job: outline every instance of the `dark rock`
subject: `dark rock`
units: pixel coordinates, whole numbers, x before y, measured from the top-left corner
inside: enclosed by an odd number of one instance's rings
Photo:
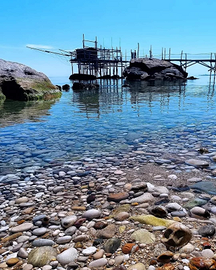
[[[99,245],[103,243],[104,239],[100,238],[98,238],[93,241],[93,246],[95,246]]]
[[[188,80],[194,80],[199,79],[193,76],[191,76],[186,79]]]
[[[72,74],[69,78],[71,80],[95,80],[96,78],[96,76],[87,74],[77,74],[76,73]]]
[[[160,206],[157,206],[153,207],[151,210],[150,208],[150,213],[155,216],[161,218],[165,218],[168,214],[168,213],[165,208],[166,207]]]
[[[31,100],[46,99],[50,99],[57,98],[61,96],[61,92],[58,87],[53,85],[46,75],[35,70],[25,65],[19,63],[11,62],[0,59],[0,99],[4,98],[23,101]]]
[[[187,77],[187,73],[183,70],[183,68],[179,66],[168,61],[152,58],[153,59],[145,58],[140,58],[136,59],[132,59],[130,62],[130,66],[125,69],[123,75],[129,79],[139,79],[143,80],[156,79],[167,80],[180,79],[184,79]]]
[[[104,243],[104,248],[105,252],[109,253],[113,253],[120,247],[121,241],[121,240],[117,238],[114,238],[107,240],[105,244]]]
[[[62,88],[60,87],[62,86],[56,85],[57,88],[61,91]]]
[[[215,233],[215,227],[212,225],[206,225],[201,227],[200,227],[198,231],[198,233],[204,237],[212,237]]]
[[[87,198],[87,203],[90,203],[96,200],[94,199],[96,198],[95,194],[90,194]]]
[[[69,91],[70,89],[70,85],[66,84],[65,83],[62,87],[62,90]]]

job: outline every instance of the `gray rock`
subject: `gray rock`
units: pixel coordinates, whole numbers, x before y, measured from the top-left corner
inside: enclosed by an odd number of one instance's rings
[[[56,98],[61,96],[61,91],[55,86],[51,83],[47,76],[29,67],[22,64],[13,62],[7,61],[0,59],[0,85],[1,95],[3,95],[7,98],[17,100],[22,100],[24,101],[37,99],[42,98],[52,98],[56,97]]]
[[[104,248],[105,252],[110,253],[114,253],[119,247],[121,243],[121,240],[118,238],[112,238],[108,240],[107,240],[104,245]]]
[[[78,256],[78,253],[76,249],[72,247],[73,248],[70,248],[64,251],[60,254],[57,257],[58,262],[62,265],[65,266],[63,265],[69,264],[69,263],[74,261]]]
[[[96,252],[97,248],[93,246],[87,248],[83,250],[82,251],[83,255],[89,256],[90,255],[94,254]]]
[[[23,258],[24,259],[28,257],[28,253],[27,252],[24,248],[20,248],[20,249],[17,254],[17,256]]]
[[[83,213],[82,217],[87,219],[90,220],[95,218],[99,218],[101,215],[101,211],[96,209],[92,209],[88,210],[84,213]]]
[[[138,197],[134,198],[129,201],[131,203],[137,202],[138,203],[153,202],[155,200],[151,193],[145,192],[147,193],[145,193],[142,195]]]
[[[74,226],[72,226],[70,227],[65,230],[65,234],[68,235],[72,235],[76,232],[77,228]]]
[[[26,231],[30,230],[33,226],[33,224],[31,223],[24,223],[15,227],[11,228],[11,232],[15,233],[20,232]]]
[[[72,226],[77,220],[77,216],[73,215],[69,216],[67,216],[61,220],[61,223],[64,228],[68,228]]]
[[[37,239],[33,241],[32,244],[32,245],[36,247],[47,246],[51,246],[55,244],[56,243],[52,240],[48,239]]]
[[[64,236],[57,238],[56,243],[58,244],[62,244],[69,243],[71,241],[72,237],[73,236],[66,235],[68,236]]]
[[[198,231],[198,233],[204,237],[212,237],[215,233],[215,226],[211,225],[206,225],[201,227],[200,227]]]
[[[42,227],[40,228],[34,229],[32,232],[33,235],[39,236],[45,234],[47,232],[47,228]]]
[[[186,160],[185,163],[188,165],[200,168],[208,167],[209,165],[209,163],[207,161],[194,159],[188,159],[190,160]]]
[[[129,79],[148,79],[151,75],[151,78],[169,79],[172,78],[181,78],[183,79],[187,77],[187,73],[179,66],[173,64],[168,61],[152,58],[137,58],[135,59],[131,59],[130,64],[130,66],[125,69],[123,75]]]

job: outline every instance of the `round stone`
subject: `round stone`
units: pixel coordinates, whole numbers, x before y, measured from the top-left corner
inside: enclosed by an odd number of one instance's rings
[[[45,227],[41,227],[41,228],[34,229],[32,232],[33,235],[39,236],[44,234],[48,231],[47,230]]]
[[[11,232],[15,233],[20,232],[26,231],[30,230],[33,226],[33,224],[31,223],[24,223],[15,227],[11,228]]]
[[[97,268],[105,266],[107,263],[108,262],[107,259],[103,258],[99,258],[101,259],[95,260],[89,263],[89,268],[96,268],[97,270]]]
[[[28,263],[33,265],[35,267],[41,267],[45,265],[49,264],[50,261],[54,260],[57,254],[56,250],[53,248],[49,246],[45,246],[43,247],[38,247],[34,249],[29,253],[28,258]]]
[[[68,228],[72,226],[77,220],[77,216],[73,215],[69,216],[68,216],[62,219],[61,222],[61,223],[64,228]]]
[[[95,218],[99,218],[101,215],[101,211],[96,209],[89,209],[91,210],[87,210],[82,216],[82,217],[87,219],[90,220]]]
[[[57,257],[58,262],[62,265],[65,266],[63,265],[69,264],[69,263],[74,261],[78,257],[78,253],[76,249],[72,247],[73,248],[70,248],[64,251],[60,254]]]
[[[211,259],[212,258],[214,257],[214,252],[210,249],[204,249],[204,251],[203,249],[201,253],[202,257]]]
[[[94,254],[96,252],[97,248],[93,246],[91,247],[89,247],[85,249],[82,251],[83,255],[89,256],[90,255]]]

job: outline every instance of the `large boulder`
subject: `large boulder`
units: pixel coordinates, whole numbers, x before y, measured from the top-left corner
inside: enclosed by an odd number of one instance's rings
[[[24,101],[33,100],[46,99],[50,99],[57,98],[61,96],[61,92],[58,87],[54,86],[46,75],[31,68],[25,65],[19,63],[7,61],[0,59],[0,99],[8,98],[9,99]]]
[[[135,59],[131,59],[129,67],[126,67],[123,74],[127,79],[142,79],[140,80],[157,79],[167,80],[178,79],[186,79],[188,74],[184,71],[182,67],[172,63],[168,61],[152,58],[153,59],[147,58],[139,58]]]

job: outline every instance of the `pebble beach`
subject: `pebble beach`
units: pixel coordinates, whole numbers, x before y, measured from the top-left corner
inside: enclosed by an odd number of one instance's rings
[[[148,152],[145,147],[141,147],[135,151],[117,156],[111,155],[91,158],[85,157],[79,161],[55,162],[45,167],[32,166],[16,172],[0,175],[0,269],[40,269],[44,270],[53,269],[76,269],[87,270],[91,269],[136,270],[177,269],[181,270],[198,269],[216,269],[215,227],[216,221],[216,191],[214,166],[216,153],[212,150],[202,148],[198,149],[181,151],[177,154],[162,152]]]

